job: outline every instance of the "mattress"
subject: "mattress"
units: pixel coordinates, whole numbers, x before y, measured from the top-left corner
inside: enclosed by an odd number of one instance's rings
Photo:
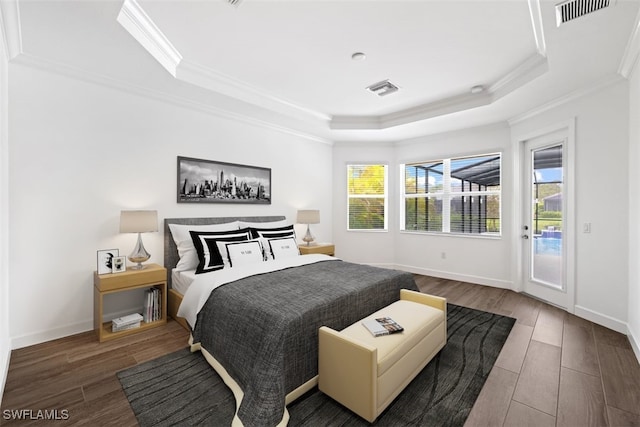
[[[183,295],[184,295],[191,284],[196,278],[195,269],[191,270],[181,271],[172,270],[172,280],[171,284],[173,289]]]

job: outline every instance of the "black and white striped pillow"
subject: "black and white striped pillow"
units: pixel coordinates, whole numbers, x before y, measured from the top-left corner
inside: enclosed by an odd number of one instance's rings
[[[230,264],[226,247],[226,243],[246,241],[250,239],[250,230],[247,228],[235,231],[217,232],[204,232],[190,231],[191,236],[197,253],[199,262],[195,274],[201,274],[222,269]]]
[[[267,238],[296,237],[293,224],[281,227],[259,228],[254,227],[250,228],[251,232],[253,238]]]

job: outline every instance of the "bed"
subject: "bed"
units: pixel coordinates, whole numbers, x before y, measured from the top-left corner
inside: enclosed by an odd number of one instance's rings
[[[286,405],[317,385],[317,362],[318,328],[323,325],[339,330],[398,299],[400,289],[418,290],[410,273],[345,262],[333,257],[317,254],[273,259],[265,262],[227,268],[194,276],[185,293],[178,292],[172,285],[182,280],[173,270],[180,260],[169,228],[170,224],[193,225],[230,223],[236,221],[271,224],[286,218],[266,216],[262,217],[175,219],[165,219],[165,264],[169,272],[169,312],[191,330],[192,351],[200,351],[233,391],[236,398],[234,425],[257,426],[287,425],[288,419]]]

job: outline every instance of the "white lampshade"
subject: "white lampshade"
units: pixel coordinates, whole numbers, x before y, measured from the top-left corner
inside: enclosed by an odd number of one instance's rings
[[[320,223],[320,217],[319,210],[298,210],[297,215],[297,223],[302,224],[316,224]]]
[[[130,211],[121,211],[120,222],[120,233],[138,233],[137,243],[132,252],[128,258],[132,263],[137,263],[132,269],[144,269],[142,262],[146,261],[150,258],[150,254],[145,250],[141,237],[141,233],[158,231],[158,224],[157,211],[153,210],[134,210]]]
[[[154,232],[158,232],[158,219],[156,210],[132,210],[128,211],[121,211],[120,222],[120,233],[133,233]]]

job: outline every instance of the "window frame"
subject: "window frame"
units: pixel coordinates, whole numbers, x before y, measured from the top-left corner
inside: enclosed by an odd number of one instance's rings
[[[400,185],[400,207],[399,224],[400,232],[407,233],[429,234],[478,238],[498,238],[502,236],[503,225],[502,206],[503,197],[502,193],[503,177],[503,153],[498,151],[484,153],[453,156],[437,159],[403,163],[399,165]],[[469,197],[489,196],[498,196],[498,215],[499,231],[493,232],[489,231],[481,232],[475,232],[451,231],[451,220],[452,202],[456,197]],[[464,191],[452,189],[452,182],[455,178],[451,178],[451,162],[456,160],[488,157],[497,155],[499,159],[499,190],[474,190]],[[417,230],[407,229],[406,216],[406,204],[408,199],[422,199],[441,200],[441,213],[442,219],[441,230]],[[442,179],[443,185],[442,189],[431,192],[408,194],[406,190],[406,166],[429,164],[438,164],[442,163],[443,175]]]
[[[350,162],[346,164],[346,176],[347,180],[346,185],[347,201],[346,211],[347,231],[362,232],[388,232],[389,214],[389,164],[381,162]],[[350,209],[350,203],[351,199],[361,199],[364,198],[384,199],[383,208],[384,223],[383,228],[351,228],[350,223],[351,214]],[[350,184],[351,168],[356,167],[365,167],[368,166],[382,166],[384,169],[384,191],[383,195],[375,194],[350,194]]]

